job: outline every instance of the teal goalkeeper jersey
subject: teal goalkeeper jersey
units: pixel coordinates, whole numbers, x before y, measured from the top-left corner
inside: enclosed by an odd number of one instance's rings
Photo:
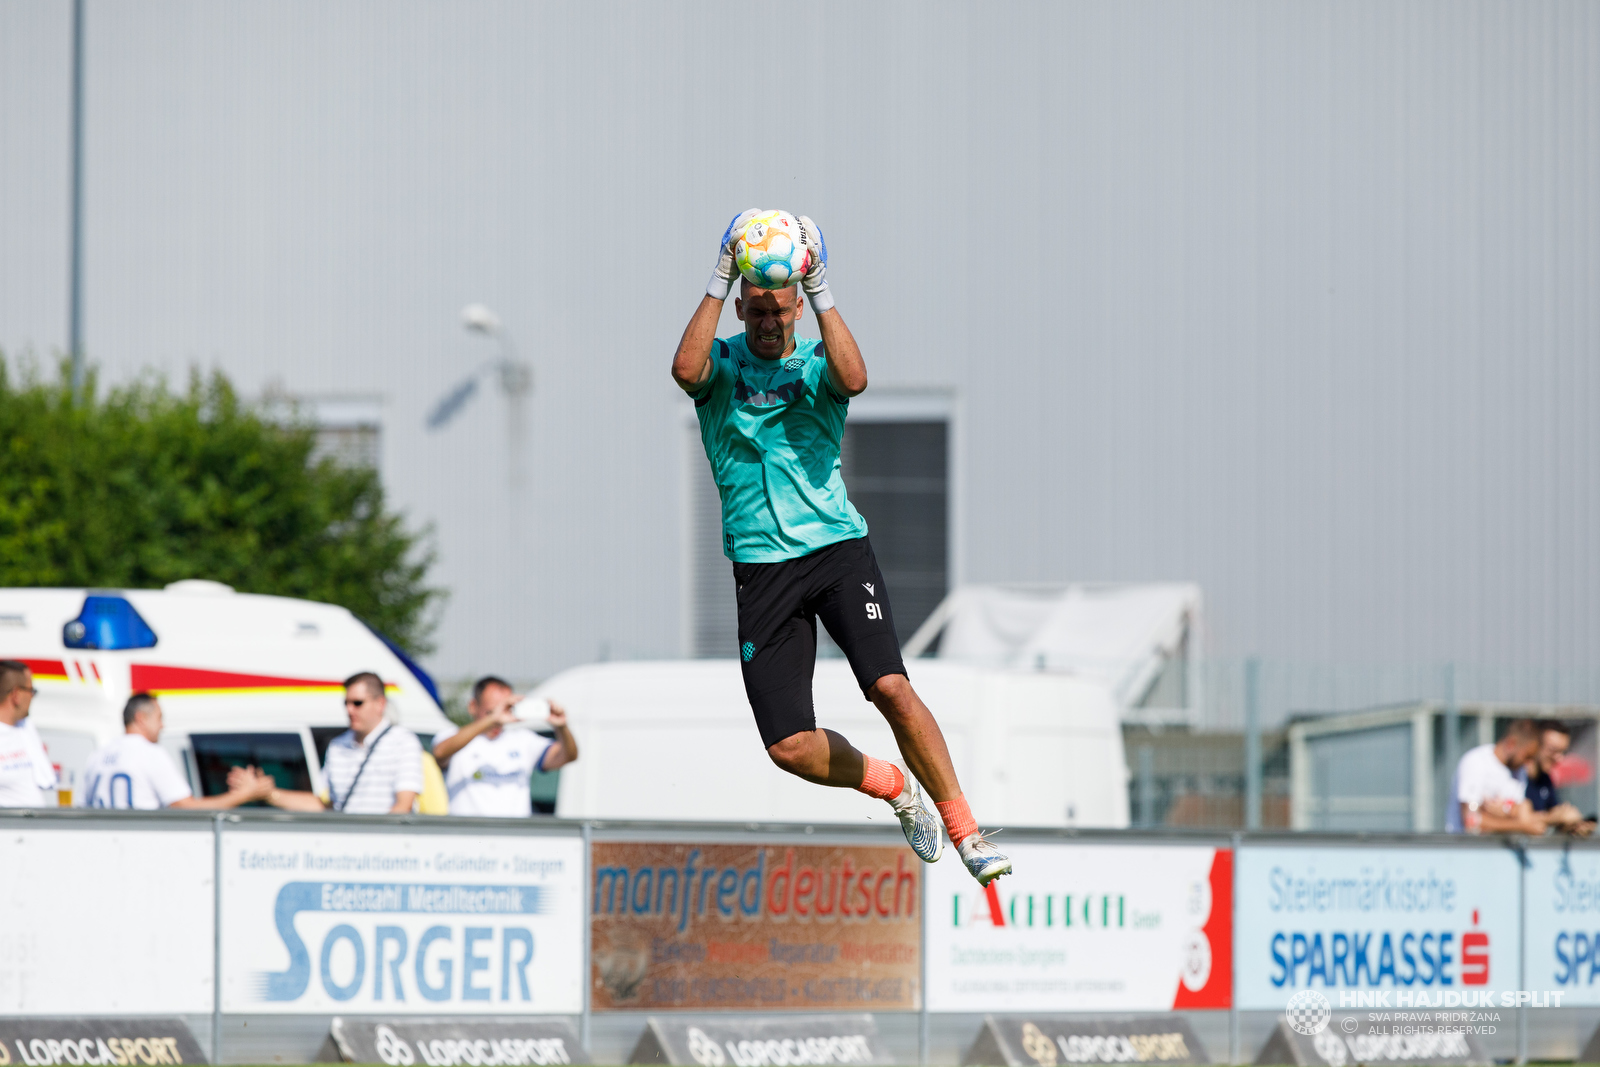
[[[724,554],[734,562],[775,562],[801,557],[829,545],[867,535],[867,523],[849,502],[840,471],[840,446],[849,400],[835,391],[828,380],[824,353],[819,339],[797,338],[792,356],[770,361],[751,356],[742,333],[713,343],[711,379],[693,395],[704,447],[721,497]]]

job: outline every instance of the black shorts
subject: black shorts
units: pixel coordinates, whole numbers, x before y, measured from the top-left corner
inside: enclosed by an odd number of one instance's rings
[[[815,663],[818,617],[849,661],[863,693],[883,676],[906,673],[893,623],[886,587],[868,539],[864,537],[825,547],[800,558],[772,563],[733,563],[737,592],[739,641],[745,687],[765,746],[816,728],[812,684]]]

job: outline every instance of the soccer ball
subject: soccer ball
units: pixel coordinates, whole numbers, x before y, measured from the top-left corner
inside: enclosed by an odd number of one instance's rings
[[[763,212],[750,221],[735,248],[735,261],[743,277],[753,285],[766,289],[779,289],[798,284],[809,266],[809,252],[801,237],[799,221],[787,212],[775,210]]]

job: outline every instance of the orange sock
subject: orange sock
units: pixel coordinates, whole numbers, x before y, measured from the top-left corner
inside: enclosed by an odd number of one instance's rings
[[[944,822],[952,844],[959,846],[963,840],[978,832],[978,828],[963,794],[950,801],[934,802]]]
[[[864,755],[865,767],[864,779],[858,790],[872,797],[891,801],[900,795],[906,786],[902,772],[892,763]]]

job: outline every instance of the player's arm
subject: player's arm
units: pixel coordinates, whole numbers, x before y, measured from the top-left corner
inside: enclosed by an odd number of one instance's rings
[[[199,797],[191,796],[174,801],[167,806],[176,809],[201,810],[227,810],[256,801],[266,801],[275,787],[275,783],[270,776],[262,774],[249,779],[241,777],[236,786],[234,778],[230,776],[228,792],[210,797]]]
[[[711,352],[724,301],[707,294],[702,299],[683,333],[672,364],[672,377],[679,387],[688,392],[695,392],[703,387],[712,374]]]
[[[802,235],[810,253],[810,264],[801,283],[816,316],[826,358],[829,381],[834,390],[848,398],[858,395],[867,388],[868,380],[863,357],[853,335],[837,310],[826,278],[827,248],[819,227],[807,216],[799,216]]]
[[[578,745],[568,723],[567,712],[560,706],[551,700],[550,707],[549,723],[555,729],[556,738],[542,755],[539,765],[542,771],[551,772],[562,766],[576,761],[578,757]]]
[[[474,738],[497,726],[504,726],[517,720],[514,708],[515,700],[508,704],[473,720],[453,734],[435,741],[432,747],[432,753],[442,769],[447,766],[450,759]]]
[[[672,375],[676,383],[688,393],[701,389],[712,374],[711,351],[722,309],[738,271],[734,262],[734,248],[750,218],[759,213],[759,209],[748,209],[733,218],[722,236],[717,261],[703,297],[684,332],[673,360]]]

